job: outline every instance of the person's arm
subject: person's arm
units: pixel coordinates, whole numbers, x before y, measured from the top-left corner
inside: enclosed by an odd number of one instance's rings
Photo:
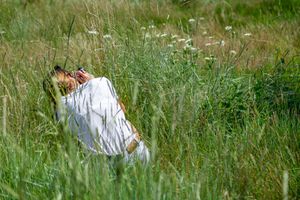
[[[126,113],[126,109],[125,106],[119,98],[118,101],[118,102],[123,112]]]
[[[76,71],[75,76],[76,74],[76,80],[81,84],[82,84],[94,78],[94,76],[90,74],[85,71],[81,70],[77,70],[79,71]]]

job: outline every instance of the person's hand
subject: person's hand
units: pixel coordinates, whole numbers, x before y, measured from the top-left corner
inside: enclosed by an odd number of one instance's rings
[[[79,70],[75,72],[76,80],[81,84],[82,84],[94,78],[94,76],[82,70]]]

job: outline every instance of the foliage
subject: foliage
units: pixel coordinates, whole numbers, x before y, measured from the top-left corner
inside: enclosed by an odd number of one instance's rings
[[[283,1],[278,0],[268,1],[259,0],[251,1],[170,1],[107,1],[89,0],[85,1],[31,0],[27,1],[3,1],[0,8],[0,97],[3,102],[0,108],[1,117],[0,156],[0,197],[6,199],[277,199],[287,195],[292,199],[299,199],[300,124],[299,111],[300,94],[299,87],[299,2],[295,0]],[[42,88],[42,81],[45,75],[57,63],[73,71],[79,65],[97,76],[105,76],[111,79],[127,109],[127,117],[140,131],[151,150],[152,162],[147,166],[123,166],[122,176],[117,176],[118,172],[103,155],[91,155],[78,145],[75,137],[53,119],[53,111]],[[288,193],[282,190],[288,186]]]

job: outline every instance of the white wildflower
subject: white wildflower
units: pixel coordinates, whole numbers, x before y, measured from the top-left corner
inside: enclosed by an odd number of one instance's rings
[[[215,38],[212,36],[207,37],[210,39],[211,39]]]
[[[172,34],[171,39],[175,39],[178,38],[178,35],[174,34],[176,35],[173,35]]]
[[[253,34],[250,33],[245,33],[244,36],[249,37]]]
[[[89,34],[94,35],[98,35],[100,33],[98,31],[94,30],[90,30],[86,32]]]
[[[207,31],[203,31],[202,34],[203,35],[207,35],[208,34]]]
[[[107,40],[111,40],[112,38],[112,36],[108,34],[104,35],[103,34],[103,38]]]
[[[145,34],[145,38],[151,38],[151,36],[148,32]]]
[[[227,31],[231,31],[232,30],[232,26],[226,26],[225,29]]]
[[[225,42],[226,41],[222,40],[219,42],[220,46],[225,46]]]
[[[191,37],[190,39],[189,37],[185,42],[186,44],[190,44],[192,41]]]
[[[196,53],[198,49],[194,47],[190,47],[191,52],[195,53],[195,51]]]
[[[154,25],[150,25],[149,28],[150,29],[154,29],[156,27]]]
[[[213,61],[217,59],[212,55],[211,55],[208,57],[203,58],[207,61]]]
[[[164,33],[159,36],[163,38],[169,35],[165,33]]]
[[[230,50],[230,52],[229,53],[233,55],[236,55],[238,53],[234,50]]]
[[[191,46],[192,45],[187,44],[182,48],[185,50],[190,50]]]
[[[179,40],[178,38],[178,42],[185,42],[185,39],[184,38],[180,38]]]
[[[169,44],[167,45],[169,48],[173,48],[174,47],[173,44]]]
[[[196,20],[192,18],[187,21],[191,24],[193,24],[197,21]]]
[[[155,36],[158,38],[159,38],[161,34],[159,33],[158,32]]]
[[[212,43],[206,43],[205,46],[207,46],[207,47],[212,45]]]
[[[217,41],[212,43],[212,45],[214,45],[225,46],[225,41],[223,40],[219,41]]]

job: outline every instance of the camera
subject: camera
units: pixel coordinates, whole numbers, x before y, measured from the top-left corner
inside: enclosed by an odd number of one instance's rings
[[[85,72],[84,68],[83,67],[79,67],[78,70],[79,71]]]

